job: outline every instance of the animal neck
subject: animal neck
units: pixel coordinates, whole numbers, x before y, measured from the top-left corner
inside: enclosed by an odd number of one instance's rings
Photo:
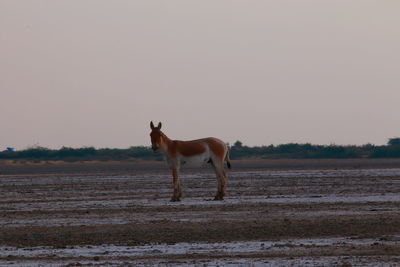
[[[169,136],[166,136],[162,131],[161,134],[163,141],[163,152],[166,152],[171,145],[172,144],[172,140],[167,137]]]

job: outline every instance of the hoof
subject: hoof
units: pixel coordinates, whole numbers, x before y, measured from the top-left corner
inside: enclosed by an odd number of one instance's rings
[[[181,201],[180,198],[172,197],[170,201],[173,202],[177,202]]]
[[[219,196],[215,196],[214,201],[219,201],[223,200],[223,197]]]

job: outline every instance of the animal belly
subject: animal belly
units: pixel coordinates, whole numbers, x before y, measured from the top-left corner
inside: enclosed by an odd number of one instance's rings
[[[197,167],[203,165],[203,164],[208,162],[210,158],[208,155],[202,154],[203,155],[199,155],[190,157],[181,157],[180,162],[182,166],[186,166]]]

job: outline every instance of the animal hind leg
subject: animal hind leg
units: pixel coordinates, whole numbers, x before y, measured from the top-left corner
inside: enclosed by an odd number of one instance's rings
[[[217,178],[218,184],[217,189],[217,193],[214,199],[215,200],[223,200],[224,197],[226,193],[225,189],[227,180],[225,171],[223,167],[223,164],[216,164],[218,165],[213,164]]]

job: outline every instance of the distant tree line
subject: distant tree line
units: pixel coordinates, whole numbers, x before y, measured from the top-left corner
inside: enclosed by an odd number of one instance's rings
[[[387,145],[379,146],[368,144],[359,146],[353,145],[349,145],[345,146],[341,145],[315,145],[307,143],[305,144],[291,143],[278,145],[260,146],[253,147],[243,146],[241,142],[237,140],[230,150],[232,158],[248,158],[255,157],[253,158],[276,159],[280,158],[303,159],[344,158],[396,158],[400,157],[400,138],[391,138]]]
[[[230,148],[230,158],[235,159],[257,158],[268,159],[279,159],[283,158],[298,159],[348,158],[400,158],[400,138],[390,138],[387,145],[378,146],[369,144],[359,146],[353,145],[320,145],[291,143],[278,145],[260,146],[251,147],[243,145],[241,141],[236,141]],[[126,149],[119,149],[86,147],[80,148],[63,147],[60,149],[49,149],[44,147],[36,146],[24,150],[16,151],[12,151],[6,150],[0,153],[0,159],[29,160],[37,161],[44,160],[60,160],[69,161],[92,160],[108,161],[109,160],[128,160],[132,159],[145,160],[163,160],[161,155],[153,152],[150,147],[142,146],[131,147]]]
[[[161,155],[155,153],[148,147],[142,146],[132,147],[125,149],[119,149],[103,148],[97,149],[93,147],[74,148],[68,147],[63,147],[60,149],[52,149],[36,146],[24,150],[16,151],[7,151],[0,152],[0,159],[43,160],[54,160],[75,161],[98,160],[102,161],[115,160],[127,160],[131,159],[154,160],[160,160],[162,159]]]

